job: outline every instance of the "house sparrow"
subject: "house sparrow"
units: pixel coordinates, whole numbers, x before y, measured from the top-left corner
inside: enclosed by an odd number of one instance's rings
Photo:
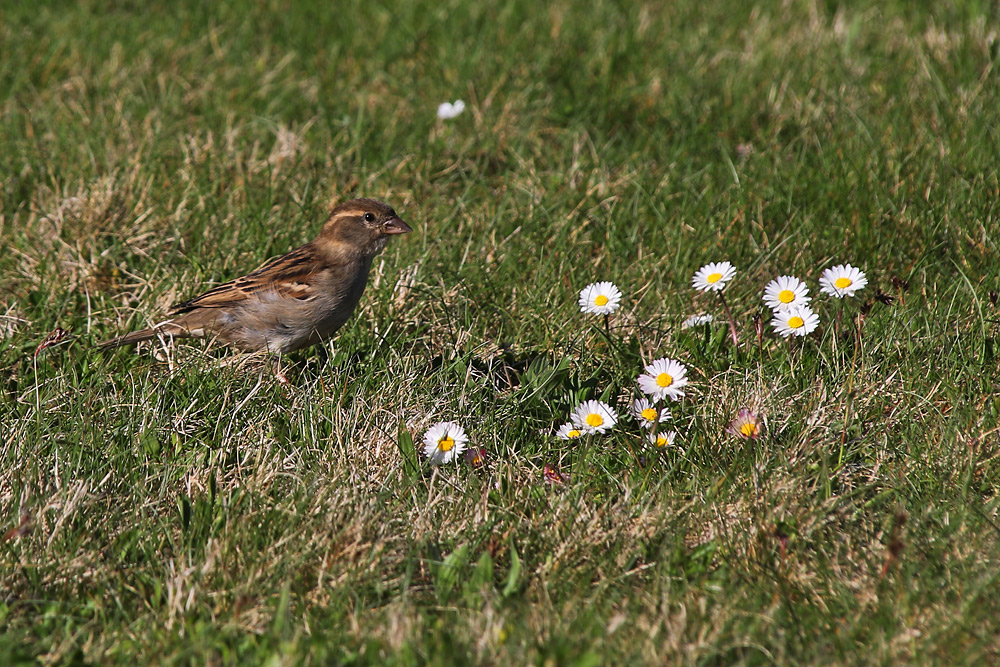
[[[384,249],[390,236],[413,231],[388,204],[372,199],[355,199],[334,207],[317,239],[272,260],[251,273],[220,285],[171,309],[170,318],[152,327],[101,342],[99,348],[113,348],[155,338],[201,337],[214,339],[246,351],[265,351],[284,354],[326,341],[344,324],[356,307],[365,288],[373,259]]]

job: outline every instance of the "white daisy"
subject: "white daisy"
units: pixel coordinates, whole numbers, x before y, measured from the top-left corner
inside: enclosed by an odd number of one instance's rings
[[[621,291],[611,282],[591,283],[580,292],[578,302],[582,312],[603,315],[611,314],[618,309],[622,295]]]
[[[806,304],[775,312],[771,325],[779,335],[786,338],[792,335],[805,336],[817,328],[820,319]]]
[[[766,286],[763,293],[763,299],[766,305],[774,311],[784,310],[794,306],[807,304],[811,299],[808,295],[808,287],[798,277],[783,275],[769,282]]]
[[[684,329],[692,328],[697,326],[709,324],[713,322],[715,318],[710,314],[702,313],[700,314],[691,316],[682,323],[681,328]]]
[[[437,423],[430,427],[425,434],[423,439],[424,447],[424,454],[429,458],[431,465],[447,464],[456,458],[465,448],[468,438],[463,428],[455,422],[447,421]]]
[[[662,451],[667,447],[673,445],[677,435],[676,431],[669,431],[667,432],[651,433],[647,435],[647,441],[653,450]]]
[[[666,397],[677,400],[684,395],[683,387],[688,383],[686,366],[672,359],[662,358],[655,361],[645,367],[646,373],[641,375],[637,378],[640,389],[655,400],[661,400]]]
[[[702,291],[721,291],[729,280],[735,275],[736,269],[727,261],[719,263],[710,263],[700,268],[692,278],[692,286],[696,289]]]
[[[583,431],[570,422],[568,422],[560,426],[556,434],[559,439],[568,440],[579,438],[583,433]]]
[[[652,428],[657,421],[662,422],[667,421],[671,416],[668,408],[664,407],[659,407],[644,397],[634,400],[631,406],[631,412],[635,419],[643,426],[647,428]]]
[[[819,280],[821,292],[837,298],[853,297],[855,293],[865,287],[868,281],[864,273],[859,269],[847,264],[826,269],[821,275]]]
[[[440,119],[451,119],[456,117],[464,111],[465,105],[464,101],[460,100],[456,100],[454,103],[446,102],[439,104],[437,111],[437,117]]]
[[[571,416],[573,424],[585,433],[602,433],[612,428],[617,422],[617,415],[614,409],[605,403],[597,400],[589,400],[578,406]]]

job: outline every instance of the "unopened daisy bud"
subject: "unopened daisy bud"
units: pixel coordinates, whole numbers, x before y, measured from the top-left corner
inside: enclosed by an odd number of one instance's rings
[[[726,427],[726,432],[741,438],[750,439],[756,439],[760,437],[763,431],[763,424],[758,414],[743,407],[737,414],[736,418]]]
[[[485,466],[488,460],[486,450],[481,447],[472,447],[465,450],[462,454],[463,460],[474,468],[481,468]]]

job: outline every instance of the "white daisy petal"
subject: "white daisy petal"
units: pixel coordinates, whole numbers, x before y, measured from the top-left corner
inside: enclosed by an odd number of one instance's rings
[[[618,416],[614,409],[602,401],[590,400],[584,402],[575,409],[571,416],[573,424],[584,433],[603,433],[611,429],[617,422]]]
[[[456,459],[465,448],[468,438],[463,428],[457,423],[449,421],[435,423],[426,432],[423,439],[424,446],[423,450],[432,465],[446,464]]]
[[[679,362],[668,358],[663,358],[655,361],[645,367],[646,373],[641,375],[637,378],[640,389],[654,400],[661,400],[667,397],[677,400],[684,395],[683,387],[688,383],[687,370],[685,366]]]
[[[808,304],[811,299],[808,295],[808,287],[798,277],[783,275],[769,282],[763,291],[763,299],[766,305],[774,311],[783,310],[796,306]]]
[[[669,409],[664,406],[659,406],[644,397],[634,400],[631,406],[631,412],[634,418],[645,428],[652,428],[657,421],[662,422],[667,421],[671,416]]]
[[[668,447],[673,445],[677,435],[676,431],[669,431],[667,432],[651,433],[647,435],[647,441],[651,449],[658,451],[663,451]]]
[[[865,273],[849,264],[845,264],[826,269],[821,275],[819,280],[820,286],[820,291],[836,298],[853,297],[855,293],[865,287],[868,283]]]
[[[566,440],[570,440],[578,438],[583,434],[583,431],[570,422],[568,422],[559,427],[556,435],[559,439]]]
[[[717,263],[710,263],[702,267],[696,272],[691,281],[694,288],[701,291],[721,291],[725,286],[727,282],[735,276],[736,270],[728,261]]]
[[[465,103],[461,100],[456,100],[454,103],[446,102],[439,104],[437,111],[437,117],[440,119],[451,119],[456,117],[462,113],[465,109]]]
[[[580,292],[578,303],[582,312],[600,315],[606,315],[618,310],[622,296],[621,292],[612,282],[600,282],[588,285]]]
[[[684,321],[681,325],[682,330],[702,325],[711,324],[714,320],[714,316],[706,313],[702,313],[700,314],[691,316]]]
[[[786,338],[792,335],[801,336],[806,336],[818,327],[819,317],[808,306],[802,305],[775,312],[771,324],[779,335]]]

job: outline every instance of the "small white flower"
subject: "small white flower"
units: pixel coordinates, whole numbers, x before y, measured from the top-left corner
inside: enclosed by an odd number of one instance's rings
[[[568,440],[579,438],[583,434],[582,429],[577,428],[573,423],[569,422],[560,426],[556,434],[559,439]]]
[[[612,428],[617,422],[617,415],[614,409],[605,403],[597,400],[589,400],[578,406],[571,416],[573,424],[579,429],[586,433],[602,433]]]
[[[428,429],[423,438],[424,448],[424,454],[429,458],[431,465],[447,464],[456,458],[465,448],[468,438],[463,428],[455,422],[446,421],[434,424]]]
[[[588,285],[580,292],[578,302],[582,312],[603,315],[611,314],[618,309],[622,295],[621,291],[611,282],[601,282]]]
[[[651,433],[647,435],[647,441],[652,449],[659,451],[663,451],[667,447],[673,445],[677,435],[676,431],[668,431],[670,432]]]
[[[774,311],[783,310],[796,306],[808,304],[811,299],[808,295],[808,287],[797,277],[785,275],[770,281],[765,288],[763,294],[763,299],[766,305]]]
[[[826,269],[821,275],[819,280],[821,292],[837,298],[853,297],[855,293],[865,287],[868,281],[864,273],[859,269],[847,264]]]
[[[688,383],[686,366],[672,359],[662,358],[655,361],[645,367],[646,373],[641,375],[637,378],[640,389],[655,400],[661,400],[666,397],[677,400],[684,395],[683,387]]]
[[[461,100],[456,100],[454,103],[446,102],[439,104],[437,111],[437,117],[440,119],[451,119],[456,117],[462,113],[465,109],[465,103]]]
[[[721,291],[729,280],[735,275],[736,269],[727,261],[719,263],[710,263],[700,268],[692,278],[692,286],[696,289],[702,291]]]
[[[775,312],[771,325],[779,335],[786,338],[792,335],[805,336],[817,328],[820,318],[808,306],[802,305]]]
[[[714,321],[713,315],[705,313],[691,316],[682,323],[681,328],[684,329],[692,328],[697,326],[709,324]]]
[[[634,400],[631,406],[631,411],[636,420],[644,427],[648,428],[652,428],[657,421],[662,422],[667,421],[671,415],[669,409],[665,407],[659,407],[644,397]]]

